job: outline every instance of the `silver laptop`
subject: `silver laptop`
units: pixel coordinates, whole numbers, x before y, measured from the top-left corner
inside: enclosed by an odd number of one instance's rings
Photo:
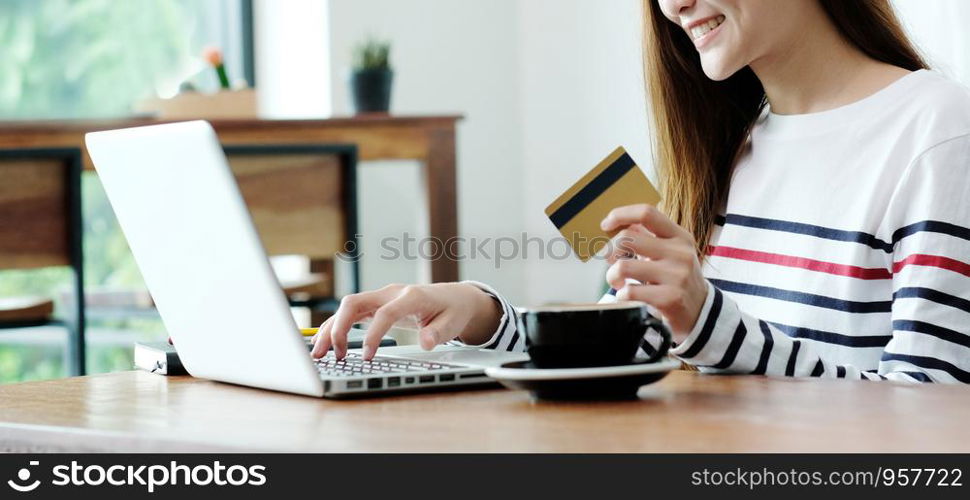
[[[491,382],[484,374],[485,367],[526,359],[526,355],[455,346],[440,346],[429,353],[416,346],[384,347],[370,363],[362,360],[359,350],[351,350],[346,359],[339,362],[330,354],[318,362],[311,358],[264,250],[214,130],[204,120],[93,133],[86,135],[87,148],[139,267],[185,368],[193,376],[248,386],[315,396],[335,397],[474,385]]]

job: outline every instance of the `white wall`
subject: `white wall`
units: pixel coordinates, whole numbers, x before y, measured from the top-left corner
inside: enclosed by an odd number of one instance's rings
[[[261,116],[269,118],[325,118],[331,115],[330,80],[329,74],[328,9],[328,0],[254,0],[255,31],[254,45],[257,85],[260,91],[259,109]]]
[[[531,0],[519,2],[519,24],[523,150],[526,182],[530,186],[523,213],[529,233],[551,239],[558,234],[544,215],[545,207],[618,145],[624,145],[639,165],[648,167],[650,158],[643,85],[641,54],[640,8],[638,0]],[[567,260],[529,260],[527,298],[531,301],[595,301],[602,294],[606,265],[601,261],[582,263],[572,257]]]
[[[459,233],[463,238],[555,238],[557,234],[543,212],[547,204],[620,143],[643,165],[649,158],[642,88],[638,0],[309,0],[256,0],[258,76],[266,116],[318,116],[351,114],[346,81],[353,45],[371,34],[392,41],[392,62],[396,70],[392,109],[395,114],[463,113],[466,117],[459,127],[458,160]],[[422,182],[417,165],[399,162],[362,165],[360,170],[363,288],[374,288],[389,282],[412,282],[420,279],[420,263],[381,260],[380,239],[405,233],[426,235]],[[496,265],[493,245],[491,257],[462,261],[461,278],[488,281],[517,303],[596,300],[603,286],[603,262],[580,263],[572,257],[562,261],[538,258],[538,247],[532,246],[528,261],[518,258]]]
[[[919,46],[933,68],[966,84],[970,84],[970,34],[963,25],[963,20],[970,16],[970,3],[966,0],[935,0],[931,2],[916,0],[892,0],[900,18],[914,42]]]
[[[547,239],[558,235],[544,214],[544,206],[620,143],[642,163],[649,159],[640,64],[639,1],[633,0],[501,0],[330,0],[335,114],[349,112],[345,79],[351,45],[370,33],[393,41],[393,61],[397,69],[393,111],[400,114],[460,111],[468,116],[460,128],[459,151],[460,234],[466,237],[490,238],[511,237],[520,240],[522,232]],[[519,303],[596,300],[602,287],[605,267],[601,262],[583,264],[572,258],[562,261],[537,258],[538,248],[531,248],[529,261],[504,262],[499,270],[486,259],[462,262],[462,278],[488,281]],[[388,167],[362,170],[365,287],[416,276],[406,263],[375,262],[365,256],[381,236],[418,228],[412,220],[421,216],[413,206],[406,210],[385,200],[399,199],[419,185],[412,169]]]
[[[495,238],[523,231],[521,146],[519,129],[516,0],[330,0],[330,33],[334,114],[350,114],[346,81],[353,45],[371,34],[391,40],[395,76],[392,111],[397,114],[426,114],[461,113],[466,116],[458,132],[458,164],[459,232],[465,238]],[[398,164],[365,165],[360,171],[363,241],[363,285],[369,289],[392,281],[415,281],[418,277],[414,262],[390,262],[379,259],[378,241],[385,236],[399,236],[405,231],[426,235],[420,198],[415,196],[422,188],[416,165]],[[521,263],[513,262],[496,269],[486,258],[461,262],[461,278],[486,281],[507,292],[514,301],[524,300],[525,286]]]

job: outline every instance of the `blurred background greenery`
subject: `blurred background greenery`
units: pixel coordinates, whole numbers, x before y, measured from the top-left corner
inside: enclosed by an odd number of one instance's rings
[[[191,45],[193,27],[198,25],[199,8],[204,2],[185,0],[1,0],[0,5],[0,114],[3,118],[55,118],[120,116],[129,114],[132,103],[153,94],[161,84],[179,81],[191,68],[200,48]]]
[[[0,119],[104,118],[130,115],[133,104],[146,97],[174,94],[181,82],[197,75],[203,66],[198,56],[207,40],[206,28],[220,21],[219,2],[191,0],[0,0]],[[98,290],[144,290],[144,284],[96,176],[86,172],[83,181],[83,208],[86,286]],[[0,383],[64,376],[66,333],[62,328],[46,327],[29,329],[0,331]],[[164,339],[164,329],[155,314],[128,315],[92,315],[88,330],[88,371],[94,373],[130,368],[132,341]],[[61,296],[70,291],[70,270],[53,268],[40,270],[0,271],[0,297],[35,295],[55,296],[61,309]]]

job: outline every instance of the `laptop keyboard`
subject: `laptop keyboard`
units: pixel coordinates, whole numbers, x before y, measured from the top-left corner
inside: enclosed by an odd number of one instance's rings
[[[332,376],[364,376],[376,374],[416,372],[423,372],[459,368],[463,367],[447,364],[376,356],[370,361],[364,361],[359,353],[348,353],[343,360],[337,360],[331,352],[324,357],[314,361],[321,375]]]

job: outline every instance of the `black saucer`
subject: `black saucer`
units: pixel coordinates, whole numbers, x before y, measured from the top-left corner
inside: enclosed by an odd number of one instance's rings
[[[666,358],[653,363],[639,362],[623,365],[583,368],[536,368],[530,361],[506,363],[499,367],[488,368],[485,373],[511,389],[524,389],[530,391],[535,398],[549,400],[610,400],[635,398],[640,387],[660,380],[672,370],[679,368],[681,362]]]

